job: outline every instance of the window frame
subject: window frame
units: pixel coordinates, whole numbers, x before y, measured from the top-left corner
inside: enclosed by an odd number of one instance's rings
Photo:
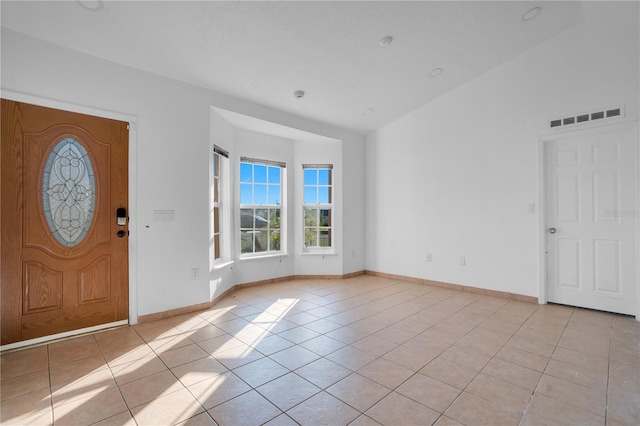
[[[275,161],[245,157],[241,157],[239,163],[238,204],[239,208],[238,223],[238,250],[240,259],[246,259],[285,255],[286,249],[286,163]],[[259,241],[257,237],[252,237],[252,251],[243,251],[243,234],[248,230],[255,234],[258,230],[266,232],[267,249],[256,251],[256,245]],[[256,201],[256,186],[264,186],[265,194],[265,199],[263,203]],[[251,203],[243,202],[243,184],[251,187]],[[247,181],[243,176],[243,164],[252,165],[251,180]],[[265,181],[256,181],[256,167],[265,167]],[[267,211],[266,225],[258,227],[256,221],[258,217],[263,220],[263,216],[259,216],[257,211]],[[252,226],[246,226],[246,219],[242,219],[245,210],[253,210],[252,217]],[[279,195],[275,203],[270,200],[271,191],[275,186],[279,187]],[[272,181],[271,172],[275,168],[279,169],[278,182]],[[272,238],[278,234],[278,249],[272,249]],[[271,216],[274,211],[278,212],[276,216]],[[277,219],[277,226],[273,226]]]
[[[335,176],[333,164],[302,164],[302,253],[305,254],[329,254],[334,253],[335,247],[335,203],[334,199],[335,191]],[[305,189],[315,187],[316,191],[316,203],[307,203],[305,197]],[[316,225],[307,225],[307,216],[306,214],[308,210],[318,210],[317,216]],[[307,246],[307,230],[316,228],[316,245]],[[306,171],[316,169],[316,176],[315,183],[307,183],[306,178]],[[327,230],[329,237],[329,245],[324,246],[320,245],[322,230]],[[328,211],[329,225],[320,225],[321,210]],[[329,173],[328,183],[324,184],[320,183],[320,170],[327,170]],[[328,202],[320,202],[320,188],[327,188]]]
[[[229,191],[229,153],[225,150],[214,144],[211,156],[210,189],[210,260],[213,269],[223,266],[231,261],[230,238],[230,214]],[[217,234],[218,238],[217,245],[215,239]]]

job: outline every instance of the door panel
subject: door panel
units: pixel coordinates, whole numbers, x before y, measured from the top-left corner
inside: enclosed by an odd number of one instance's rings
[[[558,275],[557,282],[560,287],[566,287],[579,288],[581,284],[581,272],[580,263],[582,258],[581,253],[581,242],[579,239],[567,238],[559,238],[557,242],[558,270]]]
[[[620,241],[614,240],[594,240],[594,263],[595,287],[596,291],[607,292],[620,296],[622,292],[621,290],[619,272],[622,267],[620,260]]]
[[[63,276],[62,272],[51,269],[39,262],[31,261],[23,261],[24,272],[23,277],[23,314],[29,314],[53,310],[57,310],[62,308],[62,299],[57,296],[62,293],[63,285]]]
[[[596,172],[593,174],[594,182],[593,193],[594,205],[593,214],[595,222],[616,222],[615,216],[607,213],[616,210],[619,205],[618,199],[620,190],[619,185],[619,172],[615,170],[611,171]]]
[[[556,233],[547,233],[548,259],[548,301],[627,314],[636,314],[636,254],[635,239],[638,216],[637,175],[637,146],[635,129],[621,130],[602,128],[580,136],[569,136],[546,142],[547,184],[547,223],[549,228],[556,228]]]
[[[558,205],[558,218],[561,223],[574,222],[579,222],[580,217],[579,214],[579,191],[580,187],[579,182],[579,177],[575,175],[562,175],[557,177]]]
[[[2,100],[2,175],[1,190],[2,212],[1,220],[2,240],[2,345],[15,342],[127,319],[128,315],[128,256],[127,225],[118,226],[116,222],[116,208],[127,207],[128,136],[127,123],[20,103]],[[116,235],[119,230],[126,231],[121,239]]]
[[[94,261],[91,265],[78,271],[78,299],[80,305],[88,303],[106,301],[110,300],[110,287],[109,282],[111,281],[110,264],[110,256],[104,256]]]

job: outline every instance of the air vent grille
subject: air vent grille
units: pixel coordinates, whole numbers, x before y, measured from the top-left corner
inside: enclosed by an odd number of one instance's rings
[[[613,108],[600,110],[587,113],[583,113],[567,117],[559,118],[550,120],[550,128],[556,128],[568,126],[573,126],[593,121],[610,119],[624,116],[624,106],[619,106]]]

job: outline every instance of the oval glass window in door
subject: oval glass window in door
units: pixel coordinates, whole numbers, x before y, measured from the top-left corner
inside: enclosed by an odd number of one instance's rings
[[[83,240],[91,224],[95,207],[95,179],[92,164],[87,152],[79,142],[71,137],[67,137],[56,144],[49,155],[45,164],[42,182],[42,193],[44,212],[49,228],[59,243],[67,247],[74,247]]]

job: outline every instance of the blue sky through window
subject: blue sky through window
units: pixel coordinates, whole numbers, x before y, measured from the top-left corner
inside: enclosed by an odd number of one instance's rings
[[[254,183],[266,183],[267,181],[267,166],[264,165],[254,164]]]
[[[318,183],[321,185],[330,185],[330,171],[326,169],[319,169],[318,172]]]
[[[313,186],[305,186],[304,191],[304,204],[316,204],[317,202],[317,187]]]
[[[304,187],[303,202],[306,204],[327,204],[331,203],[330,191],[331,181],[331,170],[327,169],[308,168],[304,170]]]
[[[269,185],[268,188],[268,196],[267,203],[273,205],[279,205],[281,204],[280,199],[281,192],[279,183],[278,185]]]
[[[240,162],[240,205],[281,205],[281,169],[280,167]]]
[[[253,165],[249,163],[240,163],[240,182],[252,182],[253,176]]]
[[[261,184],[257,183],[255,184],[254,185],[254,194],[253,204],[256,204],[261,205],[266,204],[267,198],[267,185],[265,184]]]
[[[281,179],[281,169],[277,167],[270,167],[272,166],[268,167],[268,182],[272,184],[279,184]]]
[[[252,204],[252,185],[250,184],[241,184],[240,187],[240,204]]]
[[[307,185],[313,185],[317,184],[317,174],[318,170],[314,168],[315,169],[305,169],[304,172],[304,184]]]
[[[327,187],[319,187],[318,190],[318,203],[323,204],[327,204],[330,202],[329,197],[329,188]]]

